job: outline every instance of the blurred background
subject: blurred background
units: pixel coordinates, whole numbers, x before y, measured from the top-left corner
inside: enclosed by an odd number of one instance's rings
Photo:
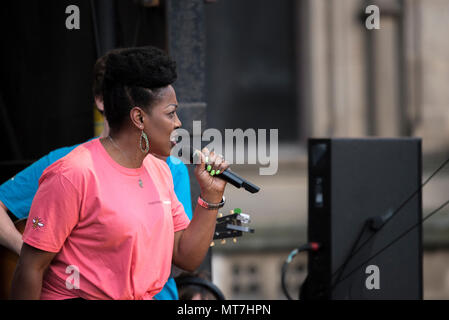
[[[446,37],[449,26],[449,0],[284,0],[280,1],[260,0],[146,0],[38,1],[4,2],[0,11],[2,49],[0,53],[0,172],[2,183],[23,167],[56,148],[82,142],[100,133],[102,120],[92,104],[92,67],[97,58],[112,48],[139,45],[154,45],[165,49],[177,61],[179,77],[175,85],[180,106],[179,111],[184,127],[191,130],[192,120],[203,120],[203,128],[279,129],[279,171],[273,176],[259,176],[259,165],[234,165],[232,169],[261,187],[261,191],[253,195],[231,187],[226,190],[227,203],[222,213],[238,207],[251,216],[254,233],[226,243],[217,242],[202,267],[211,272],[212,280],[229,299],[285,299],[280,282],[282,264],[291,250],[307,241],[307,137],[363,137],[370,136],[393,137],[408,136],[421,137],[423,142],[423,181],[449,156],[449,42]],[[449,210],[443,211],[424,222],[424,299],[449,299]],[[448,200],[449,168],[439,173],[423,190],[423,215]],[[305,256],[298,255],[289,267],[287,285],[293,297],[297,297],[299,288],[307,272]],[[365,7],[374,4],[380,8],[380,29],[367,30]],[[81,20],[79,29],[67,30],[65,8],[70,5],[79,6]],[[192,180],[192,199],[196,199],[199,189]]]

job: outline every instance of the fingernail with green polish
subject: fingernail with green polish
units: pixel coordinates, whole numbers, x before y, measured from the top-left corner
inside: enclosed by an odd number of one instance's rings
[[[214,173],[218,175],[220,172],[220,170],[218,170]]]
[[[205,158],[205,162],[208,163],[209,159],[207,155]]]
[[[210,173],[211,176],[215,175],[216,171],[215,173],[215,170],[212,170]]]
[[[211,165],[208,165],[206,169],[208,170],[206,171],[211,171],[212,167]]]

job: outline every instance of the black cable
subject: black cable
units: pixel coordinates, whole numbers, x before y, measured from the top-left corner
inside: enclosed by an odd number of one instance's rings
[[[334,287],[339,283],[347,279],[348,278],[355,272],[364,265],[377,256],[387,249],[406,235],[415,228],[442,209],[447,205],[449,204],[449,200],[445,201],[440,207],[433,211],[424,218],[417,223],[413,225],[408,229],[388,244],[366,260],[355,268],[346,276],[338,282],[334,284]]]
[[[352,257],[355,254],[353,254],[357,248],[357,246],[366,230],[370,228],[370,222],[366,221],[362,229],[352,247],[349,254],[347,259],[345,259],[345,260],[340,268],[338,268],[342,270],[338,273],[337,280],[336,278],[335,283],[339,283],[339,281],[344,272],[345,269],[347,265],[350,261]],[[336,284],[332,284],[329,293],[332,293],[333,289],[335,288]],[[338,270],[333,273],[331,277],[331,282],[334,275],[334,274],[338,272]]]
[[[283,264],[281,274],[281,283],[283,292],[287,298],[289,300],[293,300],[289,293],[287,288],[285,279],[288,265],[290,264],[293,259],[298,253],[306,251],[317,251],[320,247],[318,243],[314,242],[310,242],[292,250]]]
[[[355,242],[349,255],[344,261],[340,267],[331,275],[331,280],[338,272],[339,275],[336,281],[331,287],[330,293],[336,287],[337,283],[339,283],[343,280],[339,280],[339,279],[343,273],[345,268],[353,257],[382,229],[387,223],[391,221],[402,208],[418,194],[429,181],[440,171],[446,166],[449,161],[449,157],[422,183],[420,187],[411,194],[389,217],[384,223],[377,228],[374,233],[357,248],[358,242],[362,238],[360,233],[359,237],[356,242]],[[416,225],[418,225],[425,221],[423,220]],[[364,227],[365,230],[366,223]]]
[[[92,22],[94,34],[95,43],[96,53],[96,58],[98,59],[102,53],[102,50],[101,45],[99,39],[98,25],[97,21],[96,10],[94,0],[91,0],[90,2],[92,17]]]
[[[201,278],[197,276],[181,276],[175,279],[176,285],[178,286],[178,290],[181,290],[183,287],[192,285],[201,287],[206,289],[218,300],[225,300],[225,297],[221,290],[213,283],[210,281],[206,279]]]
[[[138,10],[138,14],[136,22],[135,27],[133,38],[131,45],[133,47],[137,46],[138,38],[140,32],[141,18],[142,20],[141,16],[146,12],[144,12],[145,8],[141,8]]]

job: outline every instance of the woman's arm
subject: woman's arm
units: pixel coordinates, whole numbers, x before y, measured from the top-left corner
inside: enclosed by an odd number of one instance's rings
[[[43,277],[45,271],[56,254],[56,253],[44,251],[33,247],[24,243],[22,248],[17,266],[13,278],[10,298],[20,300],[36,300],[40,299]]]
[[[175,243],[173,257],[173,263],[178,267],[187,271],[192,272],[196,270],[202,262],[213,238],[218,210],[208,210],[197,205],[192,219],[187,229],[175,233]]]
[[[14,224],[8,215],[6,206],[0,200],[0,245],[2,245],[19,255],[22,245],[22,236],[16,228],[15,228]]]
[[[173,263],[177,266],[183,269],[191,272],[197,269],[202,262],[212,241],[215,228],[218,209],[213,210],[207,209],[197,204],[194,212],[193,217],[188,227],[184,230],[176,232],[174,240]],[[203,149],[203,154],[201,154],[201,163],[196,166],[195,170],[195,174],[200,186],[202,198],[207,202],[216,204],[221,202],[223,196],[226,183],[225,181],[214,176],[211,172],[217,171],[222,172],[228,168],[229,164],[213,153],[209,153],[208,149]]]

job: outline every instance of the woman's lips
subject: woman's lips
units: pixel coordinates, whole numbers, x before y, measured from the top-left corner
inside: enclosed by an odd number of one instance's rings
[[[170,140],[172,147],[176,145],[178,137],[179,136],[175,133],[172,133],[171,138],[170,136]]]
[[[172,145],[172,146],[176,145],[178,139],[178,135],[175,130],[170,136],[170,141]]]

